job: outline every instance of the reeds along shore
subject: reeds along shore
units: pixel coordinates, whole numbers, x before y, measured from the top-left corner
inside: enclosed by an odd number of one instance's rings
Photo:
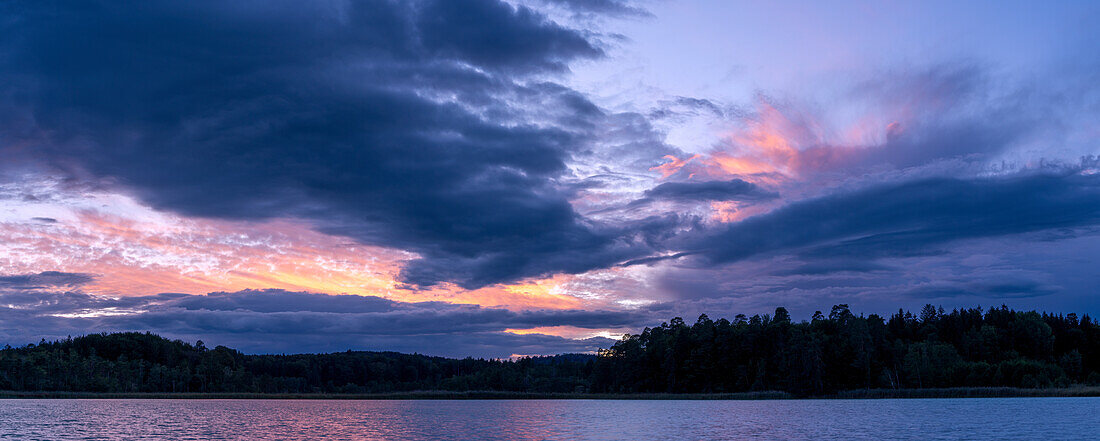
[[[400,400],[423,399],[457,400],[466,399],[478,400],[493,399],[586,399],[609,400],[773,400],[796,399],[900,399],[1044,397],[1100,397],[1100,387],[1075,386],[1066,388],[1031,389],[998,387],[990,388],[891,389],[875,389],[843,391],[835,394],[809,397],[797,397],[785,392],[774,391],[704,394],[646,393],[624,394],[589,393],[536,393],[489,391],[452,392],[448,391],[421,391],[375,394],[335,394],[329,393],[307,394],[212,393],[105,393],[83,392],[34,392],[0,391],[0,399],[277,399],[352,400]]]

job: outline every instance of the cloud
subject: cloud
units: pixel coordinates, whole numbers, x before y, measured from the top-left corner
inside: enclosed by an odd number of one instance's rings
[[[1048,137],[1057,125],[1052,111],[1066,99],[1060,93],[1031,91],[1029,87],[998,78],[974,63],[942,63],[930,67],[871,73],[841,88],[842,92],[820,103],[810,97],[784,98],[760,94],[749,104],[720,113],[720,108],[714,111],[729,131],[710,151],[694,155],[670,155],[663,164],[653,168],[667,178],[706,177],[713,179],[739,177],[751,180],[781,180],[788,184],[805,183],[817,184],[838,178],[851,179],[871,173],[928,167],[949,162],[984,165],[996,157],[1042,135]]]
[[[747,106],[673,95],[629,111],[610,112],[559,81],[573,64],[605,57],[612,47],[586,14],[644,15],[636,3],[612,0],[542,0],[543,12],[497,0],[372,0],[298,3],[278,2],[104,2],[62,7],[46,2],[16,1],[1,5],[0,73],[0,185],[33,163],[80,192],[123,193],[150,207],[179,214],[178,231],[164,237],[188,237],[184,248],[160,237],[160,225],[108,225],[87,236],[94,247],[55,233],[95,219],[34,210],[19,213],[20,246],[40,246],[45,259],[22,263],[18,271],[31,273],[59,254],[71,265],[93,248],[111,272],[102,278],[141,280],[149,290],[234,290],[247,285],[321,290],[284,281],[302,278],[336,292],[439,288],[442,293],[564,273],[579,274],[602,268],[644,270],[639,282],[672,266],[684,271],[659,282],[696,290],[700,298],[720,298],[754,283],[767,294],[770,278],[807,278],[785,285],[790,292],[825,293],[848,278],[854,288],[899,267],[883,259],[942,256],[955,241],[1072,229],[1096,225],[1096,176],[1051,173],[975,178],[975,171],[1057,129],[1050,116],[1079,112],[1082,102],[1065,104],[1056,94],[1016,87],[967,62],[879,73],[820,101],[763,96]],[[286,292],[145,297],[133,304],[74,292],[83,282],[67,285],[16,279],[4,282],[8,299],[63,314],[60,324],[162,327],[170,331],[236,336],[330,325],[398,344],[412,334],[390,335],[355,321],[355,313],[398,330],[427,316],[490,342],[500,327],[584,322],[578,316],[512,315],[500,311]],[[698,266],[723,269],[777,256],[787,265],[719,279]],[[196,281],[183,267],[235,274],[184,287],[179,277],[150,277],[149,266]],[[302,244],[301,227],[332,240],[265,259],[270,247]],[[252,266],[210,251],[242,247]],[[369,266],[372,280],[320,284],[335,275],[361,276]],[[326,268],[312,257],[339,249],[341,263]],[[688,145],[701,149],[687,152],[665,141],[668,132]],[[267,242],[262,238],[281,222],[294,225]],[[231,219],[217,235],[194,232]],[[583,16],[571,23],[553,21],[564,11]],[[49,189],[19,196],[50,201]],[[314,333],[294,341],[321,341],[330,334]],[[592,322],[619,323],[617,316],[593,316]],[[370,247],[345,248],[345,236]],[[463,325],[463,320],[490,323],[489,329]],[[629,109],[653,97],[633,95]],[[98,274],[101,267],[68,267]],[[81,318],[87,311],[115,314]]]
[[[782,276],[813,275],[822,275],[835,273],[852,272],[860,273],[892,270],[894,268],[884,265],[867,261],[855,259],[850,260],[838,259],[831,261],[817,261],[801,264],[793,268],[784,269],[772,272],[773,275]]]
[[[0,290],[35,290],[53,288],[73,288],[93,282],[96,279],[94,275],[82,273],[70,273],[54,271],[45,271],[35,274],[23,274],[0,276]]]
[[[249,290],[231,293],[220,292],[204,295],[164,294],[149,296],[113,298],[70,292],[0,291],[0,342],[18,344],[88,332],[149,331],[168,336],[200,338],[212,344],[231,344],[250,352],[304,352],[355,349],[393,350],[453,356],[480,356],[505,357],[513,353],[553,353],[594,350],[598,344],[608,345],[607,339],[572,340],[548,335],[514,335],[504,330],[556,326],[567,326],[595,329],[611,327],[638,327],[651,320],[645,311],[533,310],[518,311],[434,302],[408,303],[368,296],[332,295],[276,290]]]
[[[1018,299],[1052,295],[1060,291],[1058,287],[1045,285],[1035,281],[1016,278],[1016,280],[986,280],[963,282],[943,282],[931,283],[914,288],[904,293],[906,296],[923,299],[940,299],[960,297],[976,297],[994,299]]]
[[[77,8],[57,8],[42,2],[15,2],[4,5],[3,34],[20,36],[0,42],[0,99],[3,154],[32,156],[77,179],[94,178],[133,194],[151,206],[189,216],[254,220],[297,217],[326,233],[349,236],[363,243],[412,251],[421,256],[402,271],[403,281],[418,287],[450,282],[469,288],[560,272],[577,273],[647,254],[648,248],[629,239],[626,230],[582,218],[568,202],[570,190],[561,184],[569,158],[582,149],[602,111],[575,91],[548,81],[575,60],[602,57],[601,43],[585,32],[564,27],[530,9],[493,0],[426,0],[410,2],[367,0],[343,3],[251,2],[176,2],[94,3]]]
[[[665,182],[645,191],[643,199],[635,200],[635,204],[647,203],[658,200],[683,201],[750,201],[775,199],[779,197],[778,193],[765,190],[754,184],[738,179],[732,179],[727,181],[675,182]]]
[[[652,16],[647,10],[635,4],[636,2],[624,0],[540,0],[546,4],[560,6],[580,14],[598,14],[614,16]]]
[[[935,247],[957,240],[1003,236],[1062,228],[1072,228],[1096,225],[1100,220],[1100,176],[1087,174],[1050,174],[1045,173],[974,179],[925,179],[908,182],[879,184],[866,188],[793,203],[768,213],[750,218],[713,233],[694,238],[690,246],[701,254],[711,265],[734,262],[765,254],[796,254],[815,259],[900,257],[933,254],[938,252]]]
[[[420,42],[434,57],[455,59],[495,68],[521,71],[566,70],[568,62],[577,57],[597,57],[604,54],[580,33],[552,24],[544,17],[525,7],[514,8],[494,0],[456,1],[437,1],[424,1],[414,13],[416,17],[416,32],[420,32]]]

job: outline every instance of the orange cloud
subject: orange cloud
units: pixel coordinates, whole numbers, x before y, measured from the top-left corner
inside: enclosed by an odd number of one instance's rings
[[[140,295],[161,292],[201,292],[255,288],[273,288],[334,293],[343,292],[383,293],[393,289],[392,275],[410,256],[406,253],[349,243],[343,239],[314,232],[305,226],[283,221],[264,223],[237,223],[178,219],[137,220],[86,210],[75,212],[72,219],[48,225],[8,223],[0,224],[0,236],[7,257],[0,257],[0,267],[6,272],[29,272],[50,269],[98,274],[96,282],[85,288],[90,292],[114,295]]]
[[[896,121],[885,123],[876,115],[868,115],[858,120],[846,130],[830,130],[826,124],[808,114],[790,109],[782,110],[764,100],[758,100],[753,117],[742,121],[742,126],[733,130],[725,136],[716,148],[704,155],[697,154],[685,159],[667,156],[668,162],[650,170],[661,172],[663,180],[678,173],[716,178],[734,176],[744,179],[759,179],[763,175],[778,175],[796,177],[805,172],[828,169],[842,164],[846,158],[866,147],[879,145],[901,133],[901,125]]]
[[[96,280],[82,289],[90,293],[117,296],[144,295],[166,292],[198,293],[270,288],[335,294],[342,293],[374,295],[401,301],[437,301],[519,309],[544,308],[558,309],[583,307],[583,301],[556,288],[573,276],[566,275],[469,291],[447,284],[423,290],[406,289],[397,281],[400,270],[408,261],[417,257],[414,253],[360,244],[346,238],[319,233],[302,223],[285,220],[262,222],[236,222],[185,218],[155,211],[124,200],[106,209],[50,205],[46,203],[21,209],[31,212],[46,210],[66,215],[56,222],[37,222],[26,219],[0,219],[0,274],[30,273],[51,270],[96,274]]]
[[[693,160],[702,156],[697,154],[685,159],[680,159],[672,155],[665,155],[663,158],[669,160],[669,162],[651,168],[648,170],[660,172],[663,178],[667,178],[678,172],[686,165]]]
[[[662,179],[677,177],[683,179],[727,179],[736,178],[763,185],[778,186],[789,180],[801,178],[810,173],[837,169],[849,164],[868,147],[882,145],[888,140],[901,135],[902,127],[896,120],[885,125],[877,115],[868,115],[858,120],[846,130],[830,130],[826,124],[806,113],[791,109],[781,109],[761,99],[757,103],[753,117],[741,121],[738,127],[730,131],[715,148],[705,154],[696,154],[685,159],[669,156],[664,157],[669,161],[649,170],[659,172]],[[736,202],[713,202],[711,206],[714,221],[733,222],[760,211],[760,207],[743,207]]]

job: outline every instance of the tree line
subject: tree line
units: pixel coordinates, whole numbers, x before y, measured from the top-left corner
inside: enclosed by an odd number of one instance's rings
[[[827,316],[817,311],[810,321],[792,322],[786,308],[776,308],[774,315],[737,316],[732,320],[712,320],[704,314],[691,326],[678,318],[624,339],[600,354],[592,382],[595,390],[605,392],[731,392],[761,390],[779,390],[798,395],[817,395],[852,389],[974,387],[1001,386],[1027,388],[1065,387],[1074,384],[1100,384],[1100,326],[1089,317],[1014,311],[1004,306],[983,311],[979,308],[954,310],[949,313],[927,304],[917,315],[901,310],[887,318],[875,314],[855,316],[846,305],[836,305]]]
[[[250,355],[222,346],[209,349],[200,341],[193,344],[148,333],[95,334],[0,350],[0,390],[27,391],[302,393],[387,393],[423,390],[599,393],[717,393],[773,390],[808,396],[865,388],[927,388],[1003,386],[1029,388],[1063,387],[1073,384],[1100,385],[1100,326],[1087,316],[1058,315],[1002,308],[945,310],[928,305],[917,315],[901,310],[887,318],[875,314],[855,316],[846,305],[836,305],[827,316],[819,312],[809,321],[793,322],[785,308],[777,308],[773,314],[712,320],[704,314],[690,326],[679,317],[625,338],[595,355],[569,354],[512,360],[458,359],[389,352],[350,351],[330,354]]]

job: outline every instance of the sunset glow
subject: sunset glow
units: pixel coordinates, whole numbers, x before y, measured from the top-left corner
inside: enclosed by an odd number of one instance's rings
[[[1100,312],[1093,263],[1099,258],[1100,187],[1096,77],[1094,7],[1073,3],[1041,8],[1024,5],[820,4],[534,0],[387,1],[97,4],[81,8],[20,0],[3,7],[0,44],[0,347],[95,332],[149,331],[180,339],[238,343],[250,352],[279,353],[364,349],[489,358],[597,350],[669,319],[769,314],[782,305],[796,322],[841,303],[870,314],[942,304],[946,308],[1039,303],[1048,309]]]

